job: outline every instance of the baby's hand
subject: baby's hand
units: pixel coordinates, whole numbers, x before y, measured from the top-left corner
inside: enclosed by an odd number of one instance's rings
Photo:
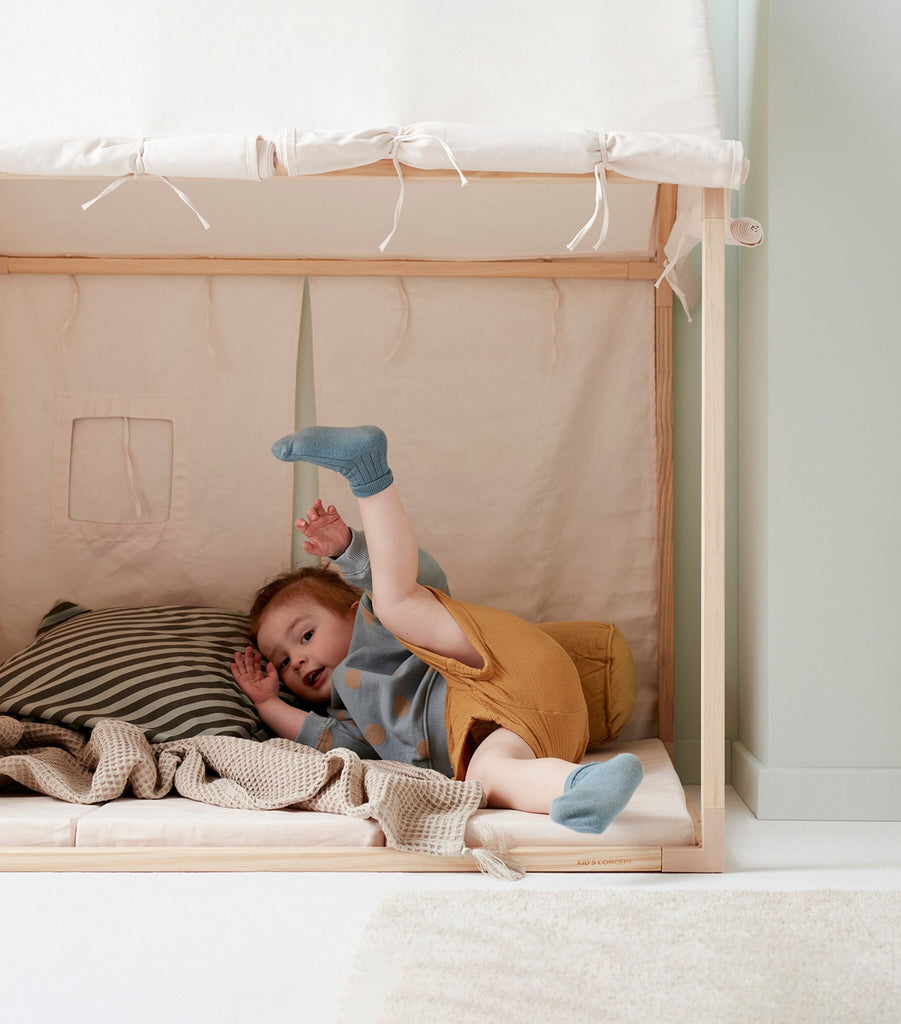
[[[317,498],[313,506],[307,511],[306,518],[298,518],[294,524],[307,539],[302,546],[307,553],[321,557],[337,557],[346,550],[351,540],[351,532],[333,505],[326,509],[323,505],[321,499]]]
[[[273,697],[277,697],[279,692],[279,680],[275,666],[271,662],[267,664],[266,672],[262,671],[262,661],[260,653],[248,645],[243,652],[236,652],[231,668],[232,675],[240,689],[256,706]]]

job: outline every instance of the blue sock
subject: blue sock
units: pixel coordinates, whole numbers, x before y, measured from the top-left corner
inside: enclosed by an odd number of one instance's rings
[[[374,426],[361,426],[352,428],[324,427],[309,427],[280,439],[272,447],[273,455],[284,461],[305,461],[338,472],[347,479],[355,497],[367,497],[386,489],[393,481],[393,475],[387,464],[387,438],[383,431]]]
[[[632,754],[624,752],[605,762],[595,762],[580,766],[567,777],[564,786],[564,794],[553,801],[550,808],[550,816],[554,821],[578,832],[601,834],[626,806],[642,779],[643,769],[640,759]]]

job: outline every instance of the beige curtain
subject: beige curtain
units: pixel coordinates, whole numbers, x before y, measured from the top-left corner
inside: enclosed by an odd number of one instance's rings
[[[533,621],[592,618],[617,622],[632,646],[639,671],[639,701],[624,738],[656,735],[656,459],[654,379],[654,293],[651,284],[626,282],[330,278],[310,282],[318,421],[325,424],[378,423],[389,433],[389,460],[421,541],[447,570],[453,594],[466,600],[507,608]],[[321,473],[322,496],[357,523],[354,501],[342,477]]]
[[[269,455],[269,444],[294,423],[295,375],[301,288],[296,279],[236,279],[51,276],[0,279],[0,344],[3,354],[0,399],[0,653],[5,657],[29,640],[40,617],[60,597],[93,607],[128,604],[200,603],[242,608],[263,577],[283,568],[289,560],[292,472]]]

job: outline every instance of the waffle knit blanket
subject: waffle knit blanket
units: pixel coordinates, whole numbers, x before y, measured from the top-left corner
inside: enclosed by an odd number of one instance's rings
[[[390,847],[400,850],[439,856],[462,854],[467,820],[484,803],[481,783],[453,781],[436,772],[390,761],[364,760],[345,748],[324,753],[281,738],[260,743],[226,736],[203,736],[155,745],[150,745],[138,727],[114,718],[100,721],[87,739],[80,733],[48,723],[31,723],[0,715],[0,788],[9,778],[30,789],[72,803],[102,803],[128,792],[141,799],[158,799],[173,791],[187,798],[224,807],[250,809],[292,808],[336,813],[377,820]]]

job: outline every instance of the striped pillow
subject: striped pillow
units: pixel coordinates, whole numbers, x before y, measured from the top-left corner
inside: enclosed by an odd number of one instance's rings
[[[249,644],[247,616],[217,608],[175,606],[89,610],[68,602],[58,602],[42,620],[33,643],[0,666],[0,712],[90,730],[100,718],[121,718],[140,726],[151,743],[202,735],[228,735],[261,740],[269,738],[252,705],[235,684],[229,668],[234,652]]]

